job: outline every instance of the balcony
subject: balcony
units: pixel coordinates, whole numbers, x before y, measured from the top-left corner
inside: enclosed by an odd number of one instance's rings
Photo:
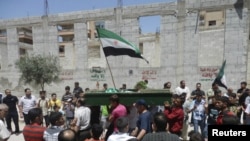
[[[59,36],[70,35],[74,35],[74,29],[61,29],[63,30],[59,30],[58,33]]]

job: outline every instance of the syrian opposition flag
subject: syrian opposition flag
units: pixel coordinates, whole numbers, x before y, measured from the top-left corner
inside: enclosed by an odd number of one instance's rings
[[[226,60],[225,60],[222,65],[217,76],[214,81],[214,83],[216,83],[220,86],[225,88],[226,89],[227,89],[226,82],[226,78],[224,73],[224,69],[226,64]]]
[[[131,57],[139,58],[144,59],[148,64],[148,62],[141,54],[138,48],[124,39],[118,35],[110,31],[103,28],[97,28],[97,30],[98,36],[102,44],[104,53],[106,57],[108,56],[112,56],[127,55]]]

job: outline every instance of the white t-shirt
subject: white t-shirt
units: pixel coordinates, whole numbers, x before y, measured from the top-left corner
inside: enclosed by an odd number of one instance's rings
[[[183,93],[184,93],[188,94],[186,95],[186,99],[189,99],[190,97],[190,92],[189,88],[185,86],[185,88],[184,89],[180,87],[177,87],[175,90],[175,94],[180,95]]]
[[[245,108],[245,113],[250,114],[250,104],[248,104],[246,110]]]
[[[113,134],[109,136],[107,141],[126,141],[130,139],[135,138],[135,137],[127,135],[129,134],[127,133],[113,133]]]
[[[205,100],[201,100],[201,102],[199,102],[196,100],[195,99],[192,103],[191,109],[195,107],[193,106],[196,106],[196,108],[193,112],[193,118],[197,120],[201,120],[205,119],[205,109],[204,104],[205,106]]]
[[[10,137],[11,134],[6,127],[6,125],[2,122],[4,121],[0,120],[0,141],[1,141]]]
[[[17,105],[22,106],[23,110],[24,115],[25,114],[28,114],[28,111],[33,108],[35,108],[35,107],[37,103],[36,97],[32,95],[30,96],[32,97],[27,98],[29,97],[24,96],[23,95],[19,101],[19,104]]]
[[[80,127],[80,130],[84,130],[88,128],[90,124],[90,118],[91,112],[89,108],[87,107],[82,106],[78,108],[75,113],[75,117],[77,118],[77,122],[76,125]]]

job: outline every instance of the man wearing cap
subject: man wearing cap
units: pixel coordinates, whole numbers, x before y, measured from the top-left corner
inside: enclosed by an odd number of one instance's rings
[[[148,110],[148,106],[145,100],[143,99],[141,99],[136,102],[136,107],[139,114],[138,120],[137,122],[137,126],[133,132],[131,134],[137,138],[139,140],[141,140],[146,134],[151,132],[151,114]]]

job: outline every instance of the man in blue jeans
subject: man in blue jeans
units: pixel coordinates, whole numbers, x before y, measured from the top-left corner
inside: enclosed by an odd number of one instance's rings
[[[200,131],[198,129],[199,126],[200,128],[201,134],[204,134],[205,122],[205,101],[206,100],[202,99],[202,94],[199,92],[196,93],[196,98],[193,102],[190,108],[190,111],[188,112],[192,112],[193,116],[194,131],[196,132]]]

